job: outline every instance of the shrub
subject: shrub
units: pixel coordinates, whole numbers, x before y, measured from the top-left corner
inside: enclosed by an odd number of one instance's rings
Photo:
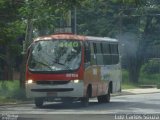
[[[11,99],[25,99],[25,91],[19,88],[19,81],[17,80],[13,80],[15,81],[2,81],[4,82],[0,81],[0,96],[4,97],[2,98]]]
[[[142,66],[141,71],[148,74],[156,74],[160,73],[160,60],[155,59],[151,59],[153,60],[150,60]]]

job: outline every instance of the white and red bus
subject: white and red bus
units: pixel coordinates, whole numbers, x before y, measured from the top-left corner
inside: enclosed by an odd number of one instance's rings
[[[74,100],[78,100],[82,102],[86,107],[89,102],[89,98],[97,97],[99,103],[106,102],[110,102],[110,94],[121,90],[121,68],[119,60],[118,43],[116,39],[105,37],[99,37],[83,36],[71,34],[57,34],[53,35],[50,35],[36,38],[31,45],[28,50],[28,57],[26,67],[26,93],[28,98],[35,98],[35,105],[40,108],[46,100],[50,100],[59,99],[64,100],[69,99],[70,101]]]

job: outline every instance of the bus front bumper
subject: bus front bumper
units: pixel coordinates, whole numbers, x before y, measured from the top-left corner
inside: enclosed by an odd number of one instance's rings
[[[66,97],[83,97],[84,90],[84,86],[83,82],[78,83],[74,83],[70,82],[68,84],[60,85],[41,85],[34,83],[27,84],[26,82],[26,94],[27,98],[43,97],[53,97],[57,98]]]

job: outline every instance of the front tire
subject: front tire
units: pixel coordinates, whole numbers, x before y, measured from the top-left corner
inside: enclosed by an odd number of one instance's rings
[[[81,100],[82,105],[86,107],[89,105],[89,90],[87,90],[86,95],[86,97],[83,97]]]
[[[35,106],[39,108],[41,108],[43,105],[44,100],[41,98],[35,98],[34,102],[35,100]]]

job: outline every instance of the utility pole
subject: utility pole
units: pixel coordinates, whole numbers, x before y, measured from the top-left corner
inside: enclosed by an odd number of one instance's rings
[[[61,12],[63,13],[59,20],[60,24],[55,30],[55,33],[68,33],[66,32],[71,33],[72,32],[71,27],[71,10],[68,10],[68,11],[64,13],[65,12]]]
[[[74,11],[74,34],[77,34],[77,8],[75,6]]]

